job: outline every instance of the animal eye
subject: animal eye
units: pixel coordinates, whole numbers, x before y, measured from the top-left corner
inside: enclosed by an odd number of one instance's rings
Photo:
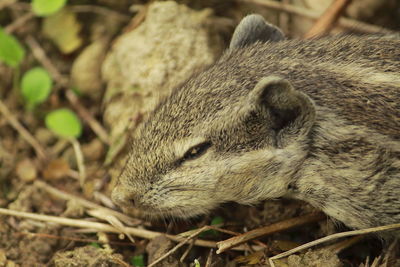
[[[199,144],[191,148],[186,152],[181,160],[182,161],[194,159],[199,157],[206,152],[209,147],[211,146],[211,142],[206,142]]]

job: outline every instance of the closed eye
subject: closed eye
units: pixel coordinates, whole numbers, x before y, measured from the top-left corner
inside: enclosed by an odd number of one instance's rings
[[[207,149],[211,147],[212,143],[210,142],[203,142],[203,143],[196,145],[188,149],[187,151],[179,161],[179,163],[183,163],[185,161],[194,159],[199,157],[204,154],[207,150]]]

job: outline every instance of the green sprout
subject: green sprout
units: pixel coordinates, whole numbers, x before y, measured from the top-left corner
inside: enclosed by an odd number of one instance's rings
[[[138,255],[131,257],[130,262],[133,266],[138,267],[146,266],[145,265],[144,258],[144,256],[145,255],[141,254],[139,255]]]
[[[62,137],[70,139],[77,138],[82,134],[82,125],[79,119],[75,113],[69,109],[63,108],[51,112],[46,116],[45,121],[46,126],[52,131],[58,135]]]
[[[17,67],[22,61],[25,55],[25,50],[17,39],[11,35],[7,34],[0,26],[0,61],[1,61],[8,65],[12,67]]]
[[[57,12],[62,9],[65,5],[67,1],[68,0],[32,0],[32,9],[34,13],[38,16],[48,16],[53,14]]]
[[[212,236],[213,237],[217,237],[219,236],[219,232],[213,229],[212,229],[205,231],[200,234],[199,236],[203,238],[206,237]],[[217,216],[212,219],[210,224],[211,226],[220,225],[224,223],[224,219],[220,216]]]
[[[89,245],[95,248],[99,248],[97,249],[101,248],[100,244],[96,242],[92,242],[90,243],[89,244]]]
[[[23,75],[21,83],[21,87],[22,95],[27,104],[28,109],[33,109],[37,105],[47,100],[52,88],[53,82],[50,76],[46,70],[40,67],[35,67],[28,71]]]

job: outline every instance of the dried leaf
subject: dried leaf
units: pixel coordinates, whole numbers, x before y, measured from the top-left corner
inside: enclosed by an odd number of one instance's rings
[[[73,52],[77,49],[82,45],[82,40],[79,35],[82,26],[77,19],[75,13],[65,8],[59,12],[55,14],[48,17],[44,18],[43,25],[43,30],[44,34],[54,42],[58,47],[62,53],[67,54]]]
[[[43,173],[43,177],[48,180],[57,179],[63,178],[63,177],[67,176],[70,169],[69,165],[65,160],[61,159],[55,159],[50,162],[44,170]]]

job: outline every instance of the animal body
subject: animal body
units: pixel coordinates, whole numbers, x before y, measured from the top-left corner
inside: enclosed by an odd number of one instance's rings
[[[262,200],[283,197],[301,199],[324,211],[328,215],[354,228],[363,228],[400,222],[400,39],[392,36],[354,36],[326,37],[310,40],[286,40],[281,31],[266,22],[259,15],[250,15],[243,19],[235,31],[229,48],[216,63],[187,81],[162,100],[137,131],[132,141],[129,157],[113,192],[112,199],[126,211],[134,205],[151,215],[189,217],[205,213],[222,203],[232,201],[244,204],[253,204]]]

